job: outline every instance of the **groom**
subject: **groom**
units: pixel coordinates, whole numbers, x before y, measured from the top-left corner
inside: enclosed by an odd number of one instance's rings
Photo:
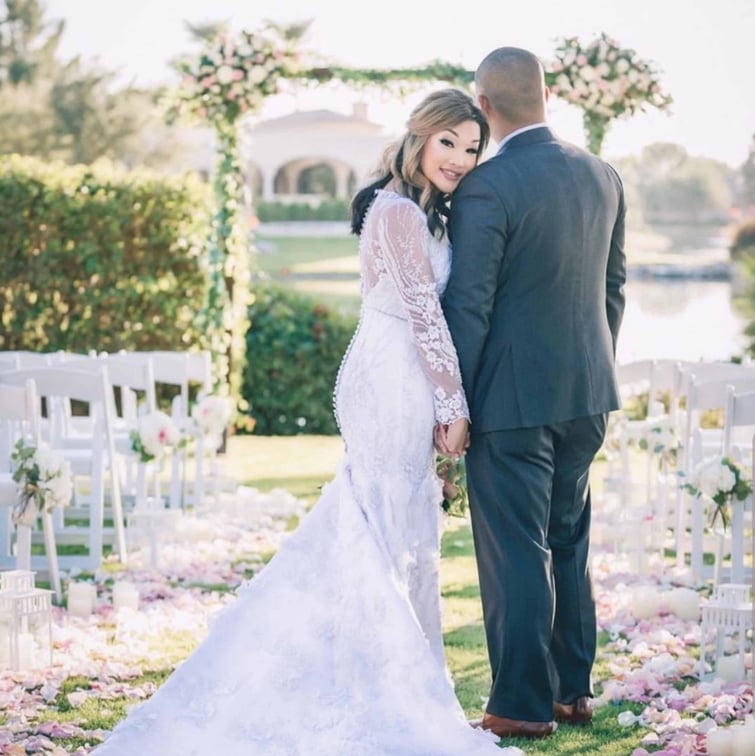
[[[605,436],[607,413],[620,407],[614,370],[616,344],[624,306],[624,201],[621,180],[612,168],[597,157],[557,138],[546,123],[547,88],[538,58],[526,50],[504,46],[491,52],[478,67],[475,78],[477,97],[500,149],[465,177],[452,197],[450,236],[454,254],[451,276],[444,297],[444,310],[457,350],[471,413],[471,444],[466,457],[472,522],[493,687],[481,726],[500,736],[543,737],[552,734],[558,721],[584,725],[591,720],[591,673],[596,647],[596,617],[588,566],[590,514],[589,468]]]

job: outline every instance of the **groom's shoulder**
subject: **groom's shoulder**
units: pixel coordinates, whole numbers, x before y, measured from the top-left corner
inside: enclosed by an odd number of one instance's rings
[[[594,169],[608,174],[617,181],[621,182],[620,176],[618,171],[610,162],[582,147],[568,141],[559,139],[558,142],[565,153],[576,159],[586,162],[592,165]]]

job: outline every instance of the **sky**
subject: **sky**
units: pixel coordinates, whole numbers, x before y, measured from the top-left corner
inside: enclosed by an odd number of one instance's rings
[[[311,21],[302,45],[337,64],[355,67],[416,67],[438,59],[473,69],[490,50],[505,45],[523,47],[548,60],[560,37],[577,35],[586,42],[604,31],[660,69],[662,83],[675,100],[670,113],[650,112],[613,122],[602,151],[608,158],[638,154],[645,145],[660,141],[682,144],[690,154],[714,158],[738,168],[746,158],[755,133],[755,96],[753,50],[755,35],[755,2],[751,0],[596,0],[536,0],[465,3],[458,0],[374,0],[365,3],[346,0],[272,0],[263,3],[246,0],[46,0],[48,16],[67,20],[60,51],[68,58],[75,55],[117,71],[125,84],[152,85],[174,81],[170,60],[196,49],[184,24],[227,20],[234,30],[259,28],[267,18],[280,23]],[[349,113],[355,100],[366,99],[371,120],[398,134],[419,92],[398,100],[374,91],[367,96],[346,90],[337,92],[326,89],[270,98],[259,118],[273,117],[297,110],[325,108]],[[552,127],[565,139],[584,145],[580,111],[552,97],[549,117]]]

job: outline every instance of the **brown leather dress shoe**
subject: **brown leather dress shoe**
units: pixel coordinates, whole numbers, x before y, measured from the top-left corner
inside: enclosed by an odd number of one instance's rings
[[[580,725],[589,724],[592,720],[593,714],[593,710],[591,698],[587,696],[581,696],[570,704],[565,704],[554,701],[554,718],[559,722]]]
[[[499,737],[543,738],[551,735],[556,731],[557,725],[555,721],[545,722],[536,722],[521,720],[516,720],[485,713],[479,726],[483,729],[490,731]]]

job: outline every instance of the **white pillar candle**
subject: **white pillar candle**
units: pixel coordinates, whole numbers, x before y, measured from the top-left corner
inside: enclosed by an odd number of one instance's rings
[[[730,728],[714,728],[708,731],[706,739],[707,743],[707,753],[711,756],[733,756],[732,749],[732,738]]]
[[[18,670],[28,670],[33,668],[34,664],[34,642],[32,634],[27,632],[21,632],[18,637]]]
[[[113,605],[116,610],[123,608],[129,608],[137,611],[139,607],[139,594],[137,588],[131,583],[124,581],[116,583],[113,587]]]
[[[93,584],[81,582],[71,582],[68,587],[68,599],[67,603],[68,611],[71,615],[79,617],[88,617],[93,612],[96,595],[96,590]]]
[[[671,611],[673,613],[681,619],[697,621],[700,616],[700,596],[697,591],[690,588],[680,587],[669,592],[668,599],[668,604]]]
[[[743,725],[735,725],[730,728],[731,732],[732,748],[731,752],[732,756],[755,756],[755,720],[749,715]]]
[[[10,659],[10,640],[9,629],[7,625],[1,622],[0,627],[0,667],[8,666]]]
[[[657,615],[659,598],[657,590],[650,586],[637,587],[632,593],[629,609],[635,619],[648,619]]]
[[[738,682],[744,680],[745,674],[743,661],[738,654],[720,657],[716,660],[715,671],[716,676],[722,679],[726,682]]]

